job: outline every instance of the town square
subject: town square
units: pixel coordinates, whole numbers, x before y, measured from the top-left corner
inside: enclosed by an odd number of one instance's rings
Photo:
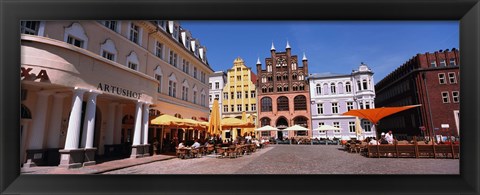
[[[460,54],[458,39],[458,22],[365,22],[248,22],[180,21],[166,20],[138,21],[116,20],[86,21],[21,21],[21,78],[20,165],[22,174],[460,174]],[[433,36],[423,39],[407,29],[418,26],[418,33]],[[288,27],[284,34],[267,31],[282,26]]]

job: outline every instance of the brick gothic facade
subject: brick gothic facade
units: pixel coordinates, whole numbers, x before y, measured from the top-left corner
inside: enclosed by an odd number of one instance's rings
[[[297,55],[291,55],[291,49],[287,41],[286,52],[276,52],[272,42],[271,56],[265,59],[266,69],[263,69],[259,59],[257,62],[257,71],[258,111],[259,127],[268,125],[282,129],[297,124],[305,127],[309,129],[308,131],[298,132],[275,132],[271,131],[270,135],[262,134],[262,138],[270,136],[279,138],[287,136],[289,137],[296,136],[312,136],[309,84],[305,77],[308,76],[308,61],[304,54],[300,67]]]
[[[430,135],[432,131],[436,135],[449,135],[458,136],[459,132],[459,109],[460,89],[459,68],[460,62],[459,51],[454,48],[452,50],[438,51],[432,53],[418,54],[377,83],[375,87],[377,93],[377,97],[375,103],[377,107],[388,106],[399,106],[417,104],[423,105],[418,108],[405,111],[391,116],[381,120],[378,129],[383,131],[393,129],[397,134],[418,135]],[[448,124],[449,128],[441,128],[442,124]],[[420,127],[425,127],[425,131],[422,131]]]

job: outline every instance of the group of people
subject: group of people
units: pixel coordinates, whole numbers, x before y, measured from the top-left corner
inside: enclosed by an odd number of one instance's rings
[[[377,140],[374,138],[368,138],[364,141],[371,145],[388,144],[394,144],[394,137],[392,131],[388,131],[387,133],[382,132],[379,140]]]

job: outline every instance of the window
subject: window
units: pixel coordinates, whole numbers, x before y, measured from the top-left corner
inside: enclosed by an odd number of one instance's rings
[[[174,39],[178,40],[179,31],[179,27],[175,25],[174,24],[173,31],[172,35]]]
[[[219,94],[215,94],[215,99],[219,100],[217,99],[219,99]]]
[[[176,97],[176,82],[175,82],[171,80],[169,82],[169,96],[174,97]]]
[[[189,73],[189,62],[184,59],[182,61],[182,66],[183,72],[187,73],[188,75]]]
[[[365,78],[362,82],[363,84],[363,88],[364,90],[368,89],[368,86],[367,81]]]
[[[346,92],[347,93],[351,93],[351,86],[350,82],[346,82],[345,86]]]
[[[236,69],[237,71],[241,71],[241,67],[237,67]]]
[[[450,72],[448,73],[449,79],[450,84],[456,83],[456,77],[454,72]]]
[[[333,122],[333,126],[337,128],[340,128],[340,123],[338,122]],[[334,130],[334,133],[340,133],[340,130]]]
[[[237,76],[237,81],[241,81],[241,76]]]
[[[449,103],[450,102],[449,97],[449,93],[447,92],[442,92],[442,97],[443,103]]]
[[[280,111],[288,111],[289,109],[289,105],[288,98],[284,96],[282,96],[277,99],[277,110]]]
[[[348,102],[346,103],[347,107],[347,111],[349,111],[353,109],[354,107],[353,106],[353,102]]]
[[[234,92],[229,93],[231,94],[231,99],[234,99]]]
[[[281,76],[279,75],[277,75],[276,78],[277,81],[281,81]]]
[[[231,105],[231,112],[234,112],[234,105]]]
[[[226,91],[224,94],[224,99],[228,99],[228,93]]]
[[[318,127],[322,127],[321,126],[325,125],[324,122],[319,122],[318,125]],[[327,132],[323,130],[322,130],[318,132],[321,134],[325,134]]]
[[[155,77],[158,82],[159,80],[159,83],[157,91],[159,93],[161,93],[161,89],[162,77],[161,75],[155,74]]]
[[[104,23],[104,27],[105,26],[110,29],[116,32],[117,30],[117,21],[104,21],[103,25]]]
[[[237,106],[237,111],[240,112],[242,111],[242,106],[243,105],[239,104]]]
[[[132,62],[128,62],[128,66],[130,69],[137,70],[138,66],[138,64]]]
[[[307,106],[306,97],[302,95],[299,95],[294,98],[294,110],[306,110],[307,108]]]
[[[454,58],[450,58],[449,65],[451,66],[455,66],[456,64],[455,59]]]
[[[371,132],[371,123],[368,121],[363,121],[363,126],[364,132]]]
[[[115,60],[115,56],[114,54],[107,51],[103,51],[102,53],[102,57],[103,57],[109,60],[114,61],[115,61],[114,58]]]
[[[331,91],[330,89],[331,93],[331,94],[335,94],[336,92],[336,88],[334,83],[331,83],[330,87]]]
[[[370,109],[370,102],[366,101],[368,102],[365,102],[365,109]]]
[[[317,106],[317,114],[323,114],[324,113],[323,108],[323,104],[322,103],[318,103]]]
[[[261,99],[261,112],[265,112],[272,111],[272,99],[269,97],[265,97]]]
[[[178,57],[176,53],[174,53],[173,56],[173,64],[171,65],[175,65],[173,66],[177,67],[177,57]]]
[[[139,38],[140,31],[140,27],[132,23],[131,22],[130,29],[130,38],[129,36],[130,41],[131,41],[138,44],[140,43]]]
[[[358,90],[363,90],[361,88],[361,84],[359,80],[357,80],[357,84]]]
[[[292,75],[292,80],[297,80],[297,75],[295,74]]]
[[[439,73],[438,75],[439,79],[439,83],[442,84],[446,84],[445,78],[445,74],[443,73]]]
[[[249,95],[248,97],[248,91],[245,91],[244,94],[245,95],[245,99],[248,99]]]
[[[268,92],[273,92],[273,86],[271,86],[268,88]]]
[[[271,120],[270,119],[265,117],[266,118],[263,118],[260,120],[261,126],[265,126],[270,125]]]
[[[338,103],[332,103],[332,114],[338,114]]]
[[[316,86],[316,94],[319,95],[321,94],[321,86],[322,85],[318,84]]]
[[[194,88],[193,99],[193,103],[196,104],[197,102],[197,90],[196,92]]]
[[[219,82],[215,82],[215,89],[219,89]]]
[[[251,111],[256,111],[256,104],[251,104]]]
[[[433,69],[433,67],[437,67],[436,62],[437,61],[431,61],[430,65]]]
[[[247,110],[249,109],[248,104],[245,104],[245,111],[249,111]]]
[[[212,83],[209,83],[209,89],[212,89]]]
[[[440,60],[440,67],[445,67],[446,66],[446,62],[444,58],[441,62]]]
[[[223,107],[223,111],[226,112],[228,112],[228,105],[224,105]]]
[[[67,39],[67,43],[71,44],[78,47],[83,48],[84,43],[83,40],[81,40],[69,35]]]
[[[299,89],[300,91],[305,90],[304,85],[302,83],[299,87]]]
[[[182,100],[186,100],[184,101],[188,100],[188,88],[186,86],[182,86]],[[210,99],[211,101],[211,97],[210,95]]]
[[[201,94],[201,105],[205,106],[206,104],[205,99],[206,101],[206,95],[205,94]]]
[[[355,129],[355,122],[350,121],[349,124],[349,132],[351,133],[355,133],[356,132]]]
[[[21,33],[26,34],[34,35],[38,35],[39,25],[40,27],[40,22],[38,21],[21,21]]]
[[[459,101],[459,92],[457,91],[452,91],[452,95],[453,103],[458,103]]]
[[[171,51],[168,53],[170,54],[169,57],[169,64],[174,65],[174,53],[175,52]]]
[[[241,99],[241,92],[237,92],[237,99]]]
[[[256,97],[255,91],[252,90],[250,94],[251,96],[249,97],[253,98],[257,98]]]
[[[277,90],[278,92],[282,92],[282,88],[283,89],[281,86],[277,86]]]
[[[194,67],[193,77],[196,79],[197,79],[197,69],[198,68]]]

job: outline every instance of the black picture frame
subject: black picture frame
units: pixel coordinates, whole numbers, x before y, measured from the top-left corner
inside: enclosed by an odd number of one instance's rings
[[[298,0],[294,1],[264,0],[198,0],[160,1],[146,0],[142,1],[124,0],[109,1],[51,0],[19,1],[0,1],[1,36],[0,40],[1,62],[0,67],[1,81],[0,106],[1,114],[0,141],[1,147],[0,162],[0,192],[6,194],[144,194],[148,193],[207,194],[219,193],[224,194],[264,194],[402,194],[480,194],[479,179],[479,139],[479,98],[480,10],[479,0],[335,0]],[[19,156],[20,87],[20,43],[19,20],[96,20],[101,19],[146,20],[159,18],[182,20],[188,19],[201,20],[373,20],[459,20],[460,24],[461,78],[460,76],[461,92],[461,144],[460,175],[161,175],[20,175]]]

